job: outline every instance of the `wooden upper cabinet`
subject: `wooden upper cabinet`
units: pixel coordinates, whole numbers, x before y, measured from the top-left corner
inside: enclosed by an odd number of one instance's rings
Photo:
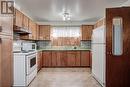
[[[80,40],[91,40],[92,32],[92,31],[94,27],[93,25],[82,25],[82,31],[81,29],[82,33],[82,39]]]
[[[22,27],[23,25],[23,15],[19,10],[15,9],[15,14],[14,25],[18,27]]]
[[[36,24],[31,20],[29,20],[29,32],[30,30],[31,34],[29,34],[30,39],[35,40],[37,39],[37,35]]]
[[[28,29],[29,27],[29,18],[27,16],[23,15],[23,27],[24,29]]]
[[[40,25],[36,24],[36,40],[39,40],[39,26]]]
[[[29,31],[32,33],[25,35],[20,35],[20,38],[24,40],[37,40],[37,26],[35,25],[38,25],[31,20],[29,20]]]
[[[39,30],[39,40],[50,40],[50,36],[51,26],[49,25],[40,25]]]

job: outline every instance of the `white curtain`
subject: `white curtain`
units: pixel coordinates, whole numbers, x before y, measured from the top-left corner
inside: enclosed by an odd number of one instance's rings
[[[52,32],[51,30],[52,36],[53,37],[80,37],[81,35],[81,31],[80,27],[52,27]]]

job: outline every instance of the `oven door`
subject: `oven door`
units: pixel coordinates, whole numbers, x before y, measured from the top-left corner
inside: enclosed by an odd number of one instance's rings
[[[27,75],[34,71],[37,67],[37,63],[36,60],[37,62],[36,53],[33,54],[31,54],[27,56],[26,57],[27,63],[26,61],[27,66],[26,64],[27,68]]]

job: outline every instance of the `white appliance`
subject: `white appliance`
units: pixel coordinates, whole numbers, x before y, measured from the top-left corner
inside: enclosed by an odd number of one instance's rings
[[[14,53],[14,82],[13,86],[16,87],[24,87],[28,86],[33,79],[34,79],[37,74],[37,61],[36,63],[37,59],[36,56],[36,52],[30,52],[28,53]]]
[[[31,43],[23,42],[22,45],[22,51],[35,51],[36,49],[36,43]]]
[[[32,51],[36,51],[36,46],[37,48],[36,43],[27,42],[21,41],[14,41],[13,44],[13,52],[23,52],[21,51],[27,52]]]
[[[34,79],[37,74],[37,61],[36,50],[29,50],[31,49],[27,50],[22,50],[23,47],[25,47],[21,44],[24,42],[18,41],[16,42],[14,42],[13,46],[14,50],[13,48],[14,54],[14,81],[13,86],[16,87],[27,87],[32,80]],[[28,44],[28,45],[30,47],[29,45],[33,45],[32,44]]]
[[[93,30],[92,37],[92,74],[97,81],[104,87],[105,85],[105,61],[106,55],[105,51],[106,47],[106,32],[105,34],[106,31],[105,26],[100,26],[102,27],[99,27]]]

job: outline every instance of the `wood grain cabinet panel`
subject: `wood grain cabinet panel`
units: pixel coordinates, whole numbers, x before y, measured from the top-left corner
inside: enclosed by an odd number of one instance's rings
[[[50,30],[51,26],[49,25],[40,25],[39,28],[39,40],[50,40]]]
[[[94,27],[93,25],[82,25],[82,31],[81,29],[82,33],[82,39],[80,40],[91,40],[92,32],[92,31]]]
[[[12,46],[13,41],[12,36],[3,36],[5,35],[1,36],[0,34],[0,87],[11,87],[13,83],[13,59],[12,48],[13,44]]]
[[[32,34],[29,34],[30,39],[35,40],[36,40],[36,24],[31,20],[29,20],[29,29],[31,33]]]
[[[68,65],[66,66],[75,66],[76,59],[76,55],[75,52],[71,51],[68,51],[67,54],[68,61]]]
[[[20,27],[24,26],[23,25],[23,15],[19,10],[15,9],[15,14],[14,25]]]
[[[36,40],[40,40],[39,37],[39,26],[40,25],[36,24]]]
[[[89,67],[90,65],[90,52],[88,51],[44,51],[43,54],[43,66],[46,67],[79,67],[82,66],[80,67],[84,66],[82,67],[86,66]]]
[[[88,51],[81,51],[81,66],[90,66],[90,52]]]
[[[89,56],[90,60],[90,68],[92,68],[92,53],[90,51],[90,58]]]
[[[80,62],[81,60],[80,55],[80,51],[76,51],[75,56],[76,54],[75,62],[75,66],[80,66]]]
[[[58,62],[57,57],[58,59],[58,54],[57,56],[58,53],[54,51],[52,51],[52,66],[56,67]]]
[[[37,40],[37,24],[35,23],[31,20],[29,20],[29,31],[32,33],[25,35],[20,35],[21,40],[22,39],[29,40]]]
[[[65,66],[63,67],[67,66],[67,56],[66,51],[59,52],[60,54],[60,62],[61,66]]]
[[[23,28],[28,30],[29,28],[29,18],[27,16],[23,15]]]
[[[13,17],[11,16],[12,17],[7,16],[9,17],[5,16],[1,16],[3,17],[0,17],[0,27],[1,25],[0,30],[0,34],[9,35],[13,35],[13,25],[12,27],[13,21]]]
[[[43,57],[43,61],[42,64],[43,62],[43,67],[48,67],[52,66],[52,52],[50,51],[45,51],[47,52],[44,51],[42,55],[43,56],[42,59]]]
[[[61,60],[62,62],[61,57],[61,52],[59,51],[57,51],[56,55],[57,53],[57,67],[61,67],[62,65],[62,64]]]
[[[37,53],[37,61],[38,67],[37,65],[38,71],[42,68],[42,51],[41,51]]]

